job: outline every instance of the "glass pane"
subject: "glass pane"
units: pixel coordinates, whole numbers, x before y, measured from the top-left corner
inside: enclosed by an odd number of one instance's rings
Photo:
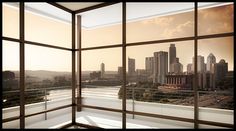
[[[130,115],[130,117],[127,117],[127,125],[126,123],[127,128],[132,129],[134,128],[139,129],[193,129],[193,124],[189,122],[185,122],[173,120],[165,119],[150,117],[135,115],[133,120]]]
[[[31,45],[26,44],[25,49],[25,80],[26,90],[25,94],[26,100],[26,111],[25,109],[26,114],[29,114],[43,111],[66,105],[71,104],[71,52],[62,50],[43,47]]]
[[[3,4],[2,2],[2,31],[3,31],[2,35],[6,37],[19,38],[19,3],[11,2],[12,3],[8,2],[4,2]]]
[[[194,22],[194,15],[193,11],[194,5],[193,3],[172,3],[156,2],[150,3],[127,3],[127,43],[158,40],[163,39],[167,39],[193,36],[194,26],[193,28]]]
[[[102,49],[94,50],[82,51],[82,103],[83,105],[87,105],[115,109],[122,109],[122,102],[118,97],[118,92],[121,87],[122,83],[118,78],[117,76],[117,72],[118,68],[122,65],[121,54],[121,48],[110,48],[108,49]],[[119,113],[110,112],[104,111],[94,110],[91,112],[103,112],[102,115],[106,114],[103,119],[108,119],[113,117],[115,113],[116,114],[118,123],[121,123],[116,125],[118,129],[122,127],[121,122],[121,114]],[[97,126],[93,123],[90,122],[93,126]],[[81,119],[85,119],[83,118],[78,118]]]
[[[67,108],[66,108],[50,112],[47,113],[47,121],[45,118],[45,114],[40,114],[35,116],[27,117],[25,119],[25,128],[28,129],[33,129],[31,128],[38,129],[43,129],[41,128],[48,129],[58,129],[63,125],[71,121],[71,107]]]
[[[72,37],[71,28],[71,14],[51,5],[46,3],[35,2],[31,3],[32,2],[26,2],[25,5],[25,10],[26,8],[25,15],[25,39],[31,41],[58,46],[71,48]]]
[[[122,84],[120,80],[117,77],[117,70],[120,65],[121,67],[121,48],[111,48],[107,49],[102,49],[96,50],[82,51],[82,97],[89,99],[83,104],[88,105],[99,106],[113,108],[117,109],[121,109],[121,102],[118,98],[118,92]],[[114,105],[109,104],[110,102],[114,102]]]
[[[92,47],[110,45],[121,44],[122,37],[122,27],[121,23],[122,13],[122,4],[121,3],[117,4],[116,4],[97,9],[90,11],[85,12],[80,14],[82,17],[81,16],[82,22],[82,48],[88,47]]]
[[[3,90],[2,98],[3,114],[3,119],[15,116],[19,116],[19,92],[19,43],[6,41],[1,41],[4,43],[2,44],[3,50],[2,54],[3,56],[3,70],[2,74],[3,78],[2,77],[3,82],[3,86],[2,90]],[[10,108],[11,106],[12,108],[12,109]]]
[[[198,34],[201,35],[205,35],[221,33],[233,32],[234,24],[234,7],[233,3],[221,3],[217,2],[219,3],[199,3],[198,12]]]
[[[219,126],[215,126],[202,124],[199,124],[199,127],[198,125],[199,129],[233,129],[231,128],[223,127]]]
[[[3,40],[2,43],[2,56],[3,60],[2,69],[2,119],[4,119],[12,117],[19,116],[19,103],[20,105],[19,96],[19,43],[6,41]],[[19,128],[19,123],[18,123],[14,121],[10,121],[12,122],[5,123],[3,124],[3,128]]]
[[[20,123],[19,125],[20,121],[19,119],[17,120],[15,120],[10,122],[2,123],[2,128],[5,129],[20,129]]]
[[[234,71],[234,37],[224,37],[222,38],[215,38],[209,39],[199,40],[198,45],[198,79],[199,99],[198,103],[200,108],[199,109],[199,119],[204,120],[233,124],[234,120],[234,86],[233,82],[234,76],[233,77]]]
[[[193,118],[194,113],[193,107],[194,103],[193,96],[193,74],[188,72],[188,65],[192,62],[192,58],[194,53],[193,41],[183,41],[181,42],[173,42],[169,43],[135,46],[127,47],[127,82],[128,80],[126,93],[127,97],[127,110],[141,112],[157,114],[186,118]],[[158,124],[164,124],[166,120],[159,119],[155,119],[155,122],[161,122]],[[193,124],[192,123],[188,124],[183,124],[183,127],[191,127],[192,129]],[[150,122],[154,119],[152,118],[148,118],[148,117],[144,119]],[[119,93],[119,97],[122,98],[122,93],[120,89]],[[135,115],[134,118],[136,118],[136,116],[142,120],[142,117]],[[177,121],[169,123],[169,127],[170,126]],[[131,116],[128,118],[132,118],[132,114]]]
[[[80,112],[76,112],[77,115],[76,122],[80,123],[94,126],[99,127],[106,129],[120,129],[122,128],[122,124],[121,113],[117,112],[108,111],[102,110],[92,109],[86,108],[81,109],[84,111]]]

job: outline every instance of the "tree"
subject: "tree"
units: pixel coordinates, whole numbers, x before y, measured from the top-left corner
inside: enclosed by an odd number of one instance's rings
[[[70,86],[71,85],[71,81],[70,80],[67,80],[67,78],[65,76],[56,76],[54,77],[54,84],[53,84],[54,86]],[[68,79],[69,79],[69,78]]]
[[[15,79],[15,73],[10,71],[5,71],[1,74],[3,75],[3,80],[11,80]]]

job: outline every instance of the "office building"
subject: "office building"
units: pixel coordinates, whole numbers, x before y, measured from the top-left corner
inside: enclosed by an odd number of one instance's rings
[[[179,58],[175,58],[174,64],[173,62],[170,66],[172,68],[169,68],[173,71],[171,73],[175,74],[179,74],[183,73],[183,65],[179,62]]]
[[[197,71],[198,73],[202,73],[205,72],[206,64],[205,66],[204,60],[204,56],[198,55],[197,58]],[[194,71],[194,62],[195,64],[194,60],[194,56],[192,59],[192,65]]]
[[[214,73],[214,64],[216,63],[216,59],[214,55],[211,53],[210,53],[207,58],[207,64],[206,71],[212,73]]]
[[[128,59],[128,75],[130,76],[134,76],[135,74],[135,59],[129,58]]]
[[[226,75],[228,71],[228,63],[226,63],[224,59],[222,59],[218,62],[220,63],[216,63],[214,66],[215,76],[216,81],[218,82],[222,80]]]
[[[123,79],[123,67],[118,67],[118,74],[117,74],[119,79],[121,79],[119,80]]]
[[[205,80],[206,78],[205,90],[214,90],[215,88],[215,74],[214,74],[210,72],[206,72],[205,76],[206,74],[205,78],[206,76]]]
[[[103,63],[101,63],[101,78],[104,78],[105,76],[105,64]]]
[[[158,52],[154,52],[154,74],[153,83],[159,83],[164,84],[165,82],[165,76],[168,72],[168,52],[160,51]]]
[[[187,67],[187,74],[193,74],[193,64],[188,64]]]
[[[145,60],[145,68],[148,75],[152,75],[154,72],[154,57],[146,57]]]
[[[176,54],[176,49],[175,44],[170,44],[169,51],[169,72],[172,73],[173,72],[173,68],[171,68],[171,65],[175,62]]]

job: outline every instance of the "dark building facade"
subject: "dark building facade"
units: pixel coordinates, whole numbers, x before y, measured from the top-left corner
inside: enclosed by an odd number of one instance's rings
[[[169,72],[173,72],[173,68],[172,70],[171,65],[175,62],[176,54],[176,49],[175,44],[170,44],[169,51]]]
[[[129,58],[128,59],[128,75],[131,76],[135,75],[135,59]]]
[[[192,87],[193,83],[193,75],[166,75],[166,85],[171,86],[176,86],[181,88],[182,89],[190,89],[190,90],[194,88]]]

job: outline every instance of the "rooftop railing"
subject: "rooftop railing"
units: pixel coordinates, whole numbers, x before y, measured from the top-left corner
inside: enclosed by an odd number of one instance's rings
[[[127,109],[129,112],[141,112],[153,114],[161,114],[170,116],[188,118],[193,119],[193,90],[163,90],[148,88],[141,88],[137,87],[133,88],[127,87]],[[229,118],[230,114],[227,114],[228,111],[232,111],[233,103],[233,93],[226,91],[198,91],[200,112],[199,114],[201,119],[205,121],[209,118],[213,121],[227,123],[232,124],[231,118]],[[62,86],[60,87],[52,87],[36,89],[27,89],[25,92],[28,103],[26,106],[40,105],[40,109],[33,112],[26,113],[30,115],[30,114],[44,111],[44,120],[47,120],[47,110],[53,109],[58,106],[63,106],[71,103],[71,86]],[[82,102],[89,106],[90,105],[100,107],[110,107],[118,109],[121,109],[121,99],[119,99],[119,87],[102,87],[100,86],[96,88],[82,88],[82,96],[83,100]],[[19,110],[14,110],[14,113],[8,113],[4,114],[4,111],[9,110],[16,107],[8,105],[9,108],[3,108],[3,119],[14,117],[19,115]],[[4,91],[2,96],[11,94],[17,96],[19,93],[19,89],[14,91]],[[11,103],[17,103],[17,99],[12,98],[5,101],[11,101]],[[132,113],[132,119],[134,119],[139,115]],[[216,115],[210,116],[209,115],[209,111],[211,115],[213,111]],[[208,118],[204,117],[207,113]],[[52,103],[58,103],[53,105]],[[219,119],[220,116],[223,119]],[[34,107],[37,108],[37,106]]]

